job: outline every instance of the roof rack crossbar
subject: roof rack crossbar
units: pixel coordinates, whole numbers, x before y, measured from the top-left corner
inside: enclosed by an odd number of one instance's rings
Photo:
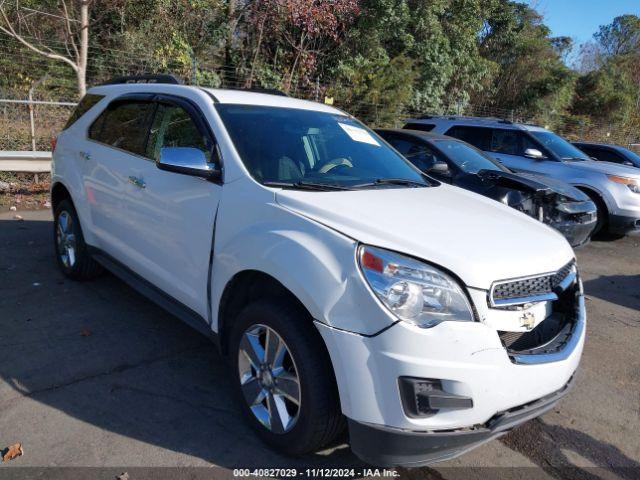
[[[134,84],[138,83],[149,84],[153,83],[154,84],[158,83],[163,84],[183,84],[176,76],[169,74],[145,74],[141,75],[123,76],[114,78],[102,84],[103,85],[126,84]]]

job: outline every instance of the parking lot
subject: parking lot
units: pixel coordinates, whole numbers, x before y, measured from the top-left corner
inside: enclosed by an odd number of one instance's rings
[[[344,444],[316,455],[295,459],[283,457],[266,448],[244,424],[231,393],[225,366],[211,343],[109,274],[87,284],[67,281],[57,269],[52,247],[50,210],[30,212],[19,212],[24,219],[15,221],[13,212],[0,213],[0,448],[21,441],[26,454],[0,466],[0,470],[24,466],[53,466],[112,467],[115,471],[135,467],[222,467],[226,473],[237,467],[362,467]],[[575,388],[553,411],[466,455],[433,467],[400,472],[408,478],[487,478],[485,467],[504,467],[493,473],[520,479],[524,466],[541,478],[638,478],[640,471],[640,237],[597,240],[577,252],[585,287],[589,319],[587,341]]]

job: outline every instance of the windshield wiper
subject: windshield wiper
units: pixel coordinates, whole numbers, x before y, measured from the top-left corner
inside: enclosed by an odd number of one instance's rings
[[[350,187],[333,184],[327,184],[303,181],[293,182],[266,181],[262,184],[269,187],[284,188],[320,191],[344,191],[351,190]]]
[[[352,188],[363,188],[375,186],[386,185],[390,185],[407,186],[415,188],[422,187],[428,187],[432,185],[428,184],[429,183],[406,179],[398,178],[380,178],[372,182],[362,183],[363,184],[352,185]]]

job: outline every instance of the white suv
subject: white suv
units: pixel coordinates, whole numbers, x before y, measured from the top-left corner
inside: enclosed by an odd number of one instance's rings
[[[231,364],[244,416],[267,443],[290,455],[314,451],[332,441],[348,423],[351,448],[361,459],[377,465],[420,465],[450,458],[474,447],[551,408],[567,390],[582,353],[586,321],[582,289],[572,249],[560,234],[527,216],[497,202],[425,177],[374,133],[352,117],[330,106],[265,93],[197,88],[170,83],[172,79],[147,77],[147,83],[129,84],[127,79],[91,89],[57,140],[53,161],[52,193],[55,239],[60,267],[72,279],[94,278],[105,267],[200,331],[212,337]]]

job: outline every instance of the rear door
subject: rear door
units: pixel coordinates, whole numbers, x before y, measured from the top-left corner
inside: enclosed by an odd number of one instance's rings
[[[107,108],[90,126],[87,140],[79,149],[79,154],[83,159],[83,180],[97,246],[122,263],[129,265],[136,262],[136,253],[129,241],[136,205],[127,205],[126,200],[127,193],[131,188],[130,177],[140,163],[146,161],[143,156],[146,142],[146,138],[154,107],[150,95],[128,95],[111,102]]]
[[[215,217],[221,193],[221,185],[202,178],[164,171],[157,168],[156,163],[164,147],[189,147],[201,149],[209,161],[215,164],[218,160],[217,149],[214,137],[198,108],[185,99],[162,95],[155,98],[155,107],[144,155],[129,171],[134,180],[128,185],[125,201],[128,211],[128,241],[136,256],[135,271],[159,288],[204,318],[208,316],[207,287]]]

